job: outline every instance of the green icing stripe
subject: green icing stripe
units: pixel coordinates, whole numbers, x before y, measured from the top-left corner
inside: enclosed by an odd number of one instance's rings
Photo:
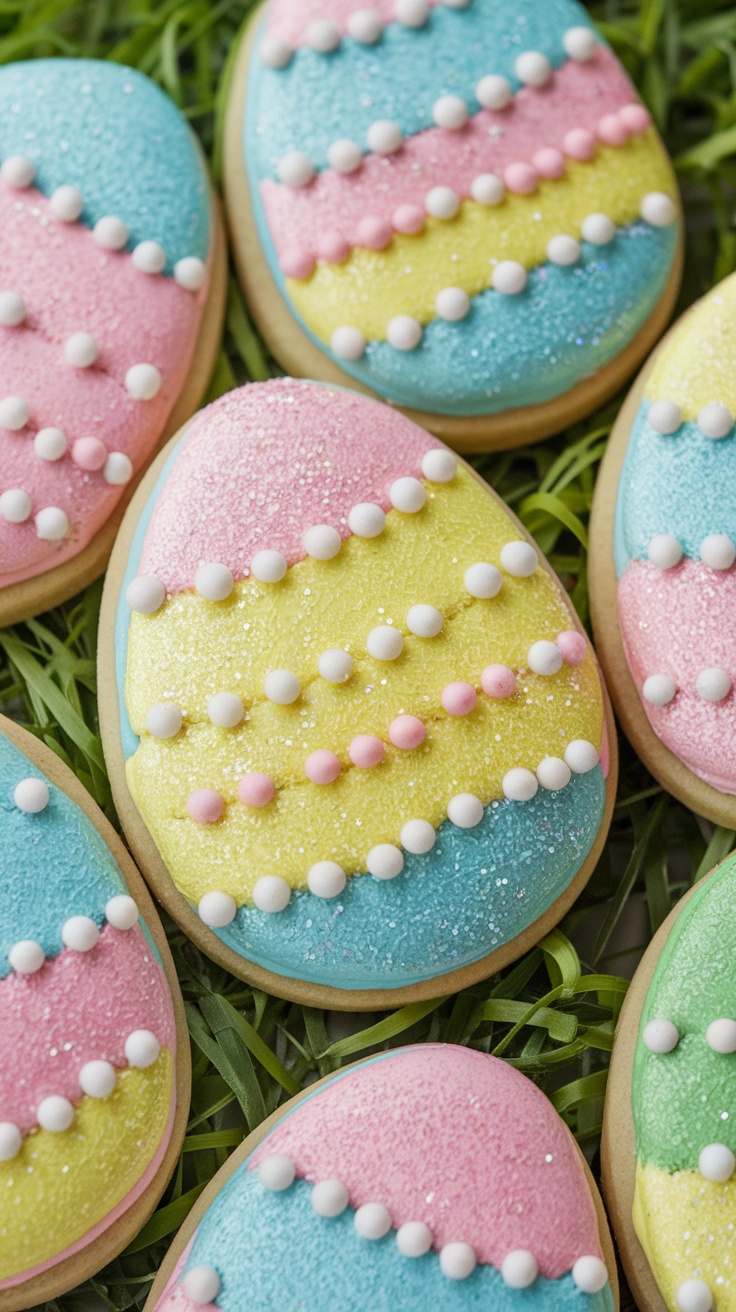
[[[677,918],[658,961],[642,1011],[633,1075],[632,1098],[638,1160],[643,1164],[652,1162],[669,1172],[697,1168],[699,1152],[709,1143],[726,1143],[736,1154],[736,1054],[722,1055],[711,1050],[704,1036],[710,1021],[722,1017],[736,1018],[736,855],[732,855],[690,899]],[[677,1047],[667,1055],[652,1054],[644,1045],[640,1036],[649,1019],[671,1019],[681,1036]]]

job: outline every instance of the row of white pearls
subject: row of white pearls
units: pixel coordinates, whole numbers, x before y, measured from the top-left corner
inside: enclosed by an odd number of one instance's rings
[[[695,692],[704,702],[721,703],[732,691],[732,680],[727,671],[721,667],[710,667],[701,671],[696,678]],[[677,683],[670,675],[663,673],[653,673],[646,678],[642,686],[642,696],[650,705],[661,708],[670,704],[674,699],[678,691]]]
[[[736,559],[736,548],[732,540],[725,534],[710,534],[702,542],[699,549],[700,560],[709,568],[722,571],[730,569]],[[672,534],[655,534],[648,544],[647,553],[650,563],[663,570],[668,570],[678,566],[684,554],[681,542]]]
[[[107,1060],[93,1060],[84,1064],[79,1071],[78,1080],[81,1093],[93,1099],[106,1099],[113,1091],[117,1082],[117,1069]],[[42,1130],[53,1133],[63,1133],[71,1127],[75,1118],[75,1105],[65,1096],[52,1094],[42,1099],[36,1110],[36,1121]],[[159,1041],[150,1030],[137,1030],[129,1034],[124,1043],[125,1056],[129,1067],[144,1069],[149,1067],[157,1060],[160,1050]],[[11,1122],[0,1122],[0,1161],[9,1161],[16,1157],[22,1147],[23,1137],[20,1128]]]
[[[61,939],[64,947],[73,952],[83,953],[91,951],[98,944],[100,932],[95,921],[85,915],[69,917],[61,926]],[[37,940],[27,939],[13,943],[8,953],[8,962],[12,970],[18,975],[29,975],[37,973],[42,967],[46,959],[44,948]],[[105,919],[115,930],[126,931],[132,929],[138,921],[139,913],[136,903],[129,895],[121,894],[109,899],[105,907]],[[40,781],[30,780],[23,783],[35,783]]]
[[[696,421],[702,435],[713,440],[720,440],[730,435],[734,424],[734,417],[730,408],[723,402],[713,401],[700,408]],[[664,436],[671,436],[677,433],[683,424],[683,414],[680,405],[668,398],[652,402],[647,413],[647,421],[654,431]]]
[[[370,46],[375,45],[383,35],[385,23],[373,9],[365,8],[353,11],[346,19],[346,35],[359,44]],[[330,54],[338,49],[342,40],[342,34],[336,22],[327,18],[317,18],[309,23],[304,34],[306,46],[319,53]],[[259,49],[259,59],[264,66],[274,69],[283,69],[290,64],[295,52],[294,46],[278,35],[269,35],[264,38]],[[408,29],[417,29],[423,27],[429,19],[430,7],[426,0],[396,0],[392,19]],[[466,9],[472,0],[436,0],[447,8]]]

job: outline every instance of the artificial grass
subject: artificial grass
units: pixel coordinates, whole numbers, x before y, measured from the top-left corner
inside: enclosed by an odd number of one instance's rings
[[[193,1046],[194,1079],[191,1115],[182,1159],[158,1209],[130,1248],[86,1287],[47,1305],[73,1312],[93,1289],[112,1310],[142,1306],[151,1280],[173,1236],[200,1191],[249,1129],[310,1081],[384,1045],[441,1040],[469,1044],[509,1060],[543,1087],[586,1149],[597,1145],[614,1026],[627,986],[617,971],[616,936],[621,924],[642,922],[642,947],[686,888],[730,850],[735,834],[708,826],[662,791],[623,742],[621,780],[611,835],[589,887],[560,927],[511,969],[461,994],[350,1022],[323,1011],[292,1005],[249,988],[207,960],[168,922],[167,927],[184,995]],[[679,310],[736,267],[733,211],[736,189],[736,7],[727,0],[606,0],[588,6],[640,89],[673,155],[684,196],[688,225],[686,270]],[[198,134],[219,182],[225,94],[238,31],[252,3],[242,0],[0,0],[0,62],[54,55],[109,58],[139,67],[169,92]],[[115,820],[99,738],[95,694],[95,646],[101,586],[98,582],[73,601],[34,622],[0,631],[0,707],[28,726],[71,766],[109,816]],[[587,525],[597,467],[622,396],[583,423],[540,446],[474,460],[478,469],[520,516],[567,584],[583,621],[588,622]],[[278,373],[250,323],[235,279],[230,280],[226,334],[208,399],[242,383]],[[584,965],[571,939],[585,944]],[[635,1306],[624,1291],[622,1309]]]

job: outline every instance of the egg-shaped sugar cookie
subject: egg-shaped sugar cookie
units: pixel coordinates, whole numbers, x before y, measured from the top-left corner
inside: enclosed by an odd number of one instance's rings
[[[106,586],[100,652],[104,746],[125,831],[155,891],[190,937],[235,973],[281,995],[351,1008],[430,996],[485,976],[535,943],[563,914],[591,872],[607,828],[616,767],[609,762],[608,709],[595,658],[555,577],[509,512],[481,479],[406,417],[372,400],[326,385],[282,379],[233,391],[204,410],[162,456],[127,514]]]
[[[71,772],[37,739],[0,716],[0,1312],[11,1312],[49,1301],[98,1272],[124,1249],[152,1213],[178,1159],[185,1128],[190,1086],[189,1048],[180,993],[166,941],[146,887],[117,835]]]
[[[450,1045],[428,1044],[385,1052],[328,1077],[281,1109],[247,1139],[210,1184],[171,1248],[146,1305],[146,1312],[192,1312],[202,1302],[226,1312],[324,1312],[419,1312],[436,1308],[446,1312],[615,1312],[618,1294],[612,1245],[597,1191],[574,1139],[543,1093],[521,1073],[488,1054]]]
[[[163,440],[171,436],[200,402],[216,357],[225,291],[224,244],[201,150],[180,111],[152,81],[134,69],[107,61],[52,57],[0,67],[0,518],[0,625],[12,624],[66,599],[102,572],[132,489]]]
[[[587,414],[619,388],[660,335],[672,308],[680,273],[680,212],[674,173],[659,137],[622,66],[575,0],[271,0],[251,18],[231,83],[225,158],[226,198],[236,261],[255,319],[278,361],[291,373],[349,386],[381,396],[463,451],[509,447],[548,435]]]
[[[736,276],[718,285],[677,323],[638,380],[616,423],[600,475],[591,531],[591,599],[597,642],[623,728],[652,773],[685,804],[723,826],[736,827],[736,660],[733,644],[736,631],[736,375]]]
[[[736,856],[731,855],[681,900],[655,936],[638,969],[623,1008],[615,1040],[604,1122],[603,1159],[605,1193],[627,1275],[639,1307],[655,1312],[732,1312],[736,1309],[736,1125],[733,1102],[736,1085],[736,939],[733,910],[736,893]]]

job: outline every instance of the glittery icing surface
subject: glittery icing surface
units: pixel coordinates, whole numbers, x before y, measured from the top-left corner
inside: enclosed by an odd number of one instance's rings
[[[703,1179],[698,1170],[698,1155],[705,1145],[722,1142],[736,1152],[736,1056],[715,1053],[706,1042],[706,1028],[713,1019],[734,1016],[733,996],[736,985],[736,932],[733,915],[736,858],[730,857],[682,908],[661,954],[641,1013],[640,1032],[651,1018],[672,1020],[680,1035],[676,1048],[668,1054],[652,1054],[639,1038],[636,1054],[632,1093],[638,1160],[634,1216],[636,1227],[668,1306],[675,1310],[674,1291],[679,1283],[696,1275],[712,1288],[719,1312],[732,1312],[736,1305],[736,1186],[733,1179],[722,1185]]]
[[[182,1270],[202,1262],[215,1266],[224,1284],[217,1304],[228,1312],[334,1308],[339,1312],[386,1312],[394,1306],[413,1312],[428,1307],[469,1312],[491,1307],[506,1312],[525,1306],[537,1312],[606,1312],[614,1306],[609,1286],[597,1295],[581,1295],[567,1273],[580,1254],[600,1255],[596,1215],[579,1160],[566,1129],[530,1082],[495,1059],[464,1049],[427,1045],[382,1056],[338,1077],[287,1113],[229,1181],[209,1209],[158,1307],[169,1312],[189,1312],[192,1307],[177,1280]],[[520,1246],[535,1252],[542,1274],[522,1295],[506,1286],[497,1269],[507,1252]],[[317,1216],[310,1205],[310,1184],[330,1177],[342,1180],[349,1192],[349,1209],[332,1221]],[[271,1194],[263,1188],[253,1167],[270,1153],[285,1153],[295,1161],[297,1180],[287,1191]],[[452,1240],[473,1244],[480,1264],[468,1279],[454,1282],[441,1274],[437,1250]],[[363,1240],[352,1225],[355,1207],[379,1200],[391,1213],[392,1229],[380,1242]],[[432,1231],[433,1247],[422,1259],[402,1258],[395,1243],[395,1229],[406,1220],[422,1220]]]

